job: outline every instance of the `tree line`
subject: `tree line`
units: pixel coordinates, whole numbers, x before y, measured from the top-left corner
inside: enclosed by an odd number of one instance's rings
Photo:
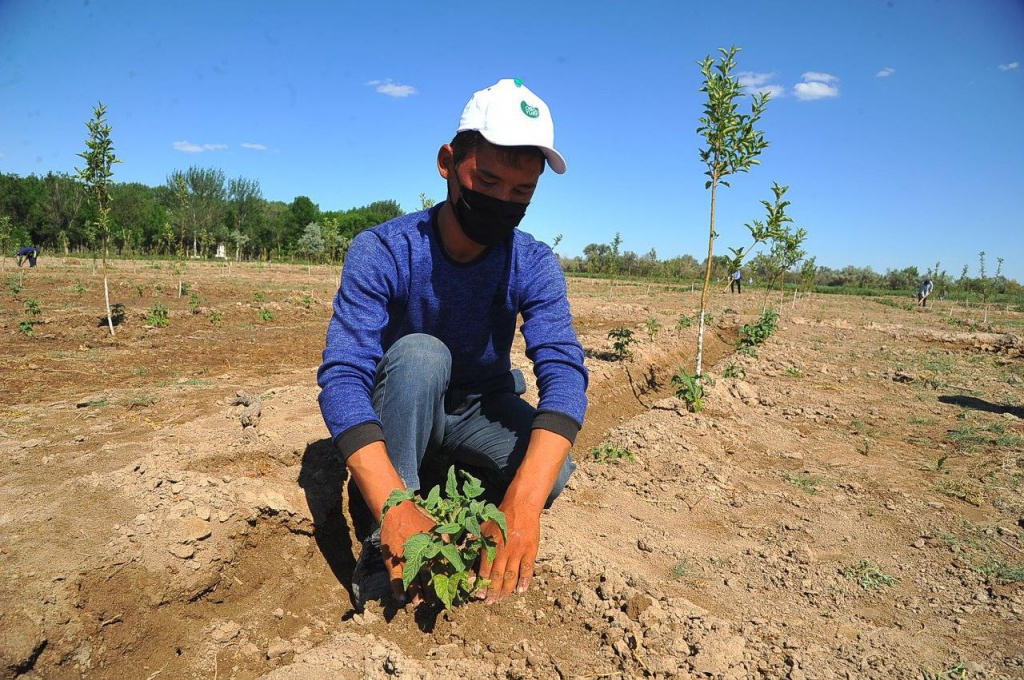
[[[112,183],[109,188],[109,249],[120,256],[212,257],[222,244],[226,255],[236,259],[277,260],[298,256],[330,262],[341,262],[353,237],[363,230],[404,213],[396,200],[383,200],[345,210],[323,210],[307,196],[298,196],[289,203],[265,199],[258,180],[243,177],[227,178],[222,170],[194,166],[171,172],[164,184],[153,187],[138,182]],[[94,226],[99,218],[97,203],[89,200],[88,189],[76,175],[50,172],[43,176],[0,173],[0,220],[6,225],[0,239],[4,254],[18,245],[35,245],[61,255],[95,252],[101,247],[100,236]]]

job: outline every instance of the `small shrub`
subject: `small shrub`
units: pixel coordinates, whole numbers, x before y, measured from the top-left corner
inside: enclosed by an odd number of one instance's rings
[[[695,376],[690,374],[681,366],[678,372],[672,377],[671,381],[675,388],[675,396],[685,402],[689,410],[694,413],[699,412],[702,408],[702,402],[704,394],[704,387],[702,383],[706,380],[703,376]]]
[[[490,537],[483,535],[481,525],[490,520],[497,525],[503,538],[507,537],[505,515],[492,503],[476,500],[485,492],[479,480],[464,471],[457,472],[463,480],[461,493],[458,487],[455,466],[449,468],[445,490],[445,499],[441,497],[440,486],[435,486],[425,498],[420,498],[411,490],[394,490],[383,508],[381,522],[392,507],[410,499],[438,523],[428,532],[415,534],[406,541],[403,547],[403,587],[405,591],[422,572],[446,610],[469,599],[473,592],[488,585],[485,579],[473,579],[473,568],[482,554],[486,554],[488,560],[493,560],[496,552],[496,544]]]
[[[146,320],[146,324],[156,327],[167,327],[170,323],[168,307],[159,303],[155,303],[150,310]]]
[[[749,323],[744,325],[740,331],[740,338],[738,342],[740,348],[747,347],[754,347],[762,345],[777,329],[778,325],[778,313],[773,309],[766,309],[759,320],[754,324]]]
[[[723,370],[722,377],[729,378],[741,379],[746,377],[745,369],[734,362],[732,362]]]
[[[842,574],[846,579],[855,581],[865,590],[894,585],[899,579],[886,574],[876,565],[865,559],[861,559],[858,564],[844,568]]]
[[[653,342],[660,331],[662,327],[661,322],[655,317],[652,315],[648,316],[644,324],[644,328],[648,335],[651,342]]]
[[[758,356],[755,346],[741,346],[736,353],[755,358]]]
[[[692,326],[692,321],[690,317],[685,314],[681,314],[678,318],[676,322],[676,330],[682,330],[688,328]]]
[[[221,323],[223,316],[223,312],[215,309],[210,311],[209,315],[209,319],[210,323],[215,325]]]
[[[265,293],[258,291],[253,293],[253,299],[254,303],[258,304],[262,304],[267,301]]]
[[[635,455],[627,449],[610,444],[607,444],[601,447],[597,447],[592,450],[591,454],[596,462],[604,464],[625,459],[629,462],[635,462]]]
[[[615,328],[608,332],[608,338],[614,340],[613,345],[613,349],[616,359],[621,361],[633,354],[629,347],[635,342],[632,331],[626,328]]]
[[[111,320],[115,325],[123,322],[126,314],[125,304],[121,303],[116,303],[110,306],[110,314]]]
[[[188,306],[193,315],[199,314],[200,310],[200,298],[198,292],[193,290],[189,293]]]
[[[24,307],[26,312],[34,317],[41,315],[41,308],[36,299],[30,299],[24,302]]]
[[[271,322],[274,318],[274,313],[272,309],[266,308],[261,308],[259,315],[260,320],[263,322]]]
[[[31,338],[34,334],[34,325],[32,321],[27,320],[23,320],[19,322],[19,332]]]
[[[73,289],[76,294],[81,295],[85,293],[86,292],[86,288],[83,284],[79,283],[75,285],[74,289]]]
[[[144,293],[144,287],[141,285],[136,285],[136,290],[137,294],[140,299],[143,297]]]
[[[304,294],[301,299],[301,303],[306,309],[310,309],[314,301],[313,297],[308,294]]]

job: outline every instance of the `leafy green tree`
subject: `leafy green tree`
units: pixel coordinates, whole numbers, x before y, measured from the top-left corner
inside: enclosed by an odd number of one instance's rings
[[[7,215],[0,215],[0,271],[5,271],[6,260],[12,244],[12,239],[14,232],[11,222],[11,218]]]
[[[324,238],[323,238],[320,225],[314,222],[307,225],[304,230],[303,235],[299,238],[298,247],[299,252],[303,253],[308,259],[321,256],[324,251]]]
[[[85,160],[85,168],[75,168],[88,189],[98,215],[93,224],[102,241],[102,255],[105,301],[109,331],[114,336],[114,328],[110,310],[108,280],[106,269],[106,260],[111,220],[110,215],[110,188],[113,176],[112,165],[121,161],[115,156],[110,136],[111,128],[105,119],[106,107],[100,102],[94,109],[94,118],[86,123],[89,135],[86,141],[87,151],[78,155]]]
[[[789,187],[773,182],[772,189],[775,199],[774,204],[762,199],[761,204],[767,209],[766,221],[753,220],[751,224],[744,224],[750,232],[753,242],[746,248],[728,248],[734,254],[729,266],[730,273],[737,270],[741,267],[743,259],[758,245],[779,235],[784,224],[793,220],[785,215],[785,210],[791,203],[781,199]]]
[[[707,146],[699,150],[701,160],[708,168],[705,174],[708,178],[705,188],[711,190],[710,231],[705,276],[701,299],[696,366],[696,375],[700,377],[703,352],[703,336],[712,272],[713,252],[715,237],[715,212],[718,185],[731,186],[725,178],[740,172],[746,172],[760,161],[756,159],[768,145],[762,131],[755,129],[769,100],[768,93],[753,94],[750,115],[738,113],[739,104],[746,96],[738,78],[732,74],[739,49],[734,46],[727,50],[719,48],[721,55],[717,63],[710,55],[698,63],[705,80],[700,91],[708,96],[697,132],[704,137]]]

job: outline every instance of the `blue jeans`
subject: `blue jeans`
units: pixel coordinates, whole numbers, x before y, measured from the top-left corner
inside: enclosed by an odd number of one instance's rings
[[[448,348],[437,338],[423,334],[410,334],[395,342],[378,364],[372,405],[382,423],[389,458],[407,487],[418,491],[426,467],[445,475],[450,464],[461,464],[483,473],[485,488],[503,495],[524,459],[531,434],[535,408],[519,397],[526,391],[522,373],[516,370],[468,390],[449,388],[452,360]],[[576,467],[570,455],[565,461],[546,502],[548,507],[561,492]]]

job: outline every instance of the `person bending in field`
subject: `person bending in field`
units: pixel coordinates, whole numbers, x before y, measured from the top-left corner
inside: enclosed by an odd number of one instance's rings
[[[731,278],[730,289],[731,293],[741,294],[742,278],[742,274],[740,269],[738,269],[732,273]]]
[[[32,246],[20,248],[17,252],[17,263],[20,268],[26,260],[30,267],[35,267],[37,263],[37,259],[39,254],[39,249]]]
[[[934,288],[933,283],[930,278],[927,278],[920,284],[918,296],[918,304],[923,307],[926,306],[927,300]]]
[[[357,235],[348,251],[318,375],[320,408],[332,439],[376,522],[392,490],[420,488],[424,467],[455,462],[481,472],[486,486],[503,494],[499,507],[507,519],[507,541],[490,522],[482,530],[498,543],[494,561],[478,565],[478,576],[491,581],[483,595],[490,604],[529,588],[539,545],[541,512],[559,495],[576,466],[568,452],[584,420],[588,379],[583,351],[573,329],[564,276],[551,248],[518,229],[546,165],[562,175],[566,162],[554,148],[553,122],[547,105],[518,80],[507,79],[474,94],[464,110],[454,139],[437,151],[437,169],[446,183],[447,200],[429,209],[399,217]],[[403,544],[412,535],[429,530],[435,522],[410,500],[392,508],[364,541],[353,575],[352,594],[357,609],[391,592],[398,604],[421,602],[424,592],[415,582],[407,594],[402,587]],[[522,373],[511,368],[510,351],[520,314],[527,356],[531,359],[540,397],[536,409],[520,397],[526,389]]]

